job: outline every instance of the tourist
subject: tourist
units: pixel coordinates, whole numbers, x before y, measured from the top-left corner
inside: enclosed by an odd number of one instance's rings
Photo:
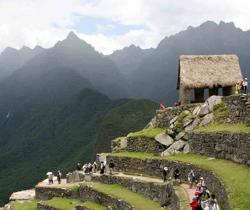
[[[208,202],[209,208],[209,210],[219,210],[218,202],[217,201],[214,194],[212,194],[211,197]]]
[[[82,168],[81,163],[79,161],[77,164],[77,169],[79,172]]]
[[[164,110],[166,107],[162,102],[160,105],[160,110]]]
[[[114,167],[115,166],[113,160],[111,159],[109,163],[109,169],[110,175],[112,175]]]
[[[205,199],[207,198],[203,196],[201,199],[200,205],[201,203],[201,208],[204,210],[209,210],[209,204],[207,199]]]
[[[103,175],[105,171],[105,165],[103,161],[101,161],[100,168],[100,174]]]
[[[177,167],[174,171],[174,179],[176,180],[180,180],[180,172],[178,168]]]
[[[82,170],[84,173],[88,173],[88,171],[87,166],[89,165],[85,164],[82,166]]]
[[[236,83],[235,88],[235,94],[239,94],[240,93],[241,85],[242,87],[241,83]]]
[[[190,184],[190,189],[193,188],[193,185],[195,181],[195,175],[193,170],[191,170],[188,175],[188,180]]]
[[[49,185],[52,184],[53,184],[53,177],[54,179],[53,173],[51,173],[48,175],[48,179]]]
[[[243,90],[245,94],[247,93],[248,85],[248,80],[246,77],[243,81],[242,86],[243,86]]]
[[[97,163],[95,161],[92,165],[93,171],[93,173],[96,173],[97,171]]]
[[[91,163],[89,163],[87,167],[88,169],[88,173],[92,173],[93,168]]]
[[[61,177],[62,175],[59,169],[57,172],[57,178],[58,184],[61,184]]]
[[[197,197],[193,197],[192,202],[190,204],[190,208],[191,206],[192,210],[197,210],[198,205],[199,207],[199,201],[198,203]]]
[[[166,182],[167,180],[168,167],[164,167],[162,172],[163,176],[163,181]]]

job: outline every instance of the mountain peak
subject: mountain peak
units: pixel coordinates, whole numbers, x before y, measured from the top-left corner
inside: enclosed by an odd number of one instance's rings
[[[65,39],[70,40],[79,40],[80,39],[72,30],[67,36],[67,38]]]
[[[31,51],[31,48],[27,47],[28,46],[23,46],[22,49],[21,47],[19,51],[22,52],[27,52]]]
[[[16,53],[18,50],[14,48],[10,47],[6,47],[2,52],[1,55],[10,55],[12,53]]]

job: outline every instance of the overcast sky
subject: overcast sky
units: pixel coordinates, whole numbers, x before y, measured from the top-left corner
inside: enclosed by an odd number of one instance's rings
[[[210,0],[206,1],[202,0],[0,0],[0,52],[7,46],[18,48],[22,47],[23,45],[31,47],[38,45],[45,47],[50,47],[54,45],[56,41],[64,39],[69,31],[74,31],[78,36],[94,46],[100,52],[107,54],[111,53],[114,49],[120,49],[131,44],[137,45],[143,48],[156,47],[160,40],[165,37],[185,29],[190,25],[197,26],[208,19],[218,23],[222,20],[226,22],[234,22],[236,26],[246,30],[250,29],[250,0]]]

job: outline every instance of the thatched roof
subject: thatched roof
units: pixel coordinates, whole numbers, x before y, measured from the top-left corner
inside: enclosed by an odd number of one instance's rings
[[[188,88],[210,88],[220,86],[229,86],[233,85],[242,80],[242,76],[238,57],[235,55],[181,55],[180,58],[177,89],[181,86]]]

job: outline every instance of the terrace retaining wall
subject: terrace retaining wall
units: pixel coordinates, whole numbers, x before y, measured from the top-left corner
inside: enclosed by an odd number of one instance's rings
[[[232,160],[234,162],[243,164],[250,165],[250,133],[243,133],[221,132],[191,132],[187,134],[188,136],[188,140],[190,147],[190,151],[193,153],[224,159]]]
[[[204,177],[206,183],[210,191],[214,193],[217,197],[217,199],[222,209],[227,210],[232,210],[229,204],[228,193],[223,183],[217,178],[213,172],[198,167],[192,164],[176,161],[166,160],[168,159],[152,158],[142,159],[126,157],[109,155],[107,158],[107,164],[112,159],[115,165],[115,171],[120,171],[130,173],[142,174],[157,177],[161,177],[163,167],[166,166],[169,168],[169,176],[172,176],[173,171],[177,168],[181,171],[181,180],[187,181],[187,175],[192,169],[198,178],[200,176]]]

